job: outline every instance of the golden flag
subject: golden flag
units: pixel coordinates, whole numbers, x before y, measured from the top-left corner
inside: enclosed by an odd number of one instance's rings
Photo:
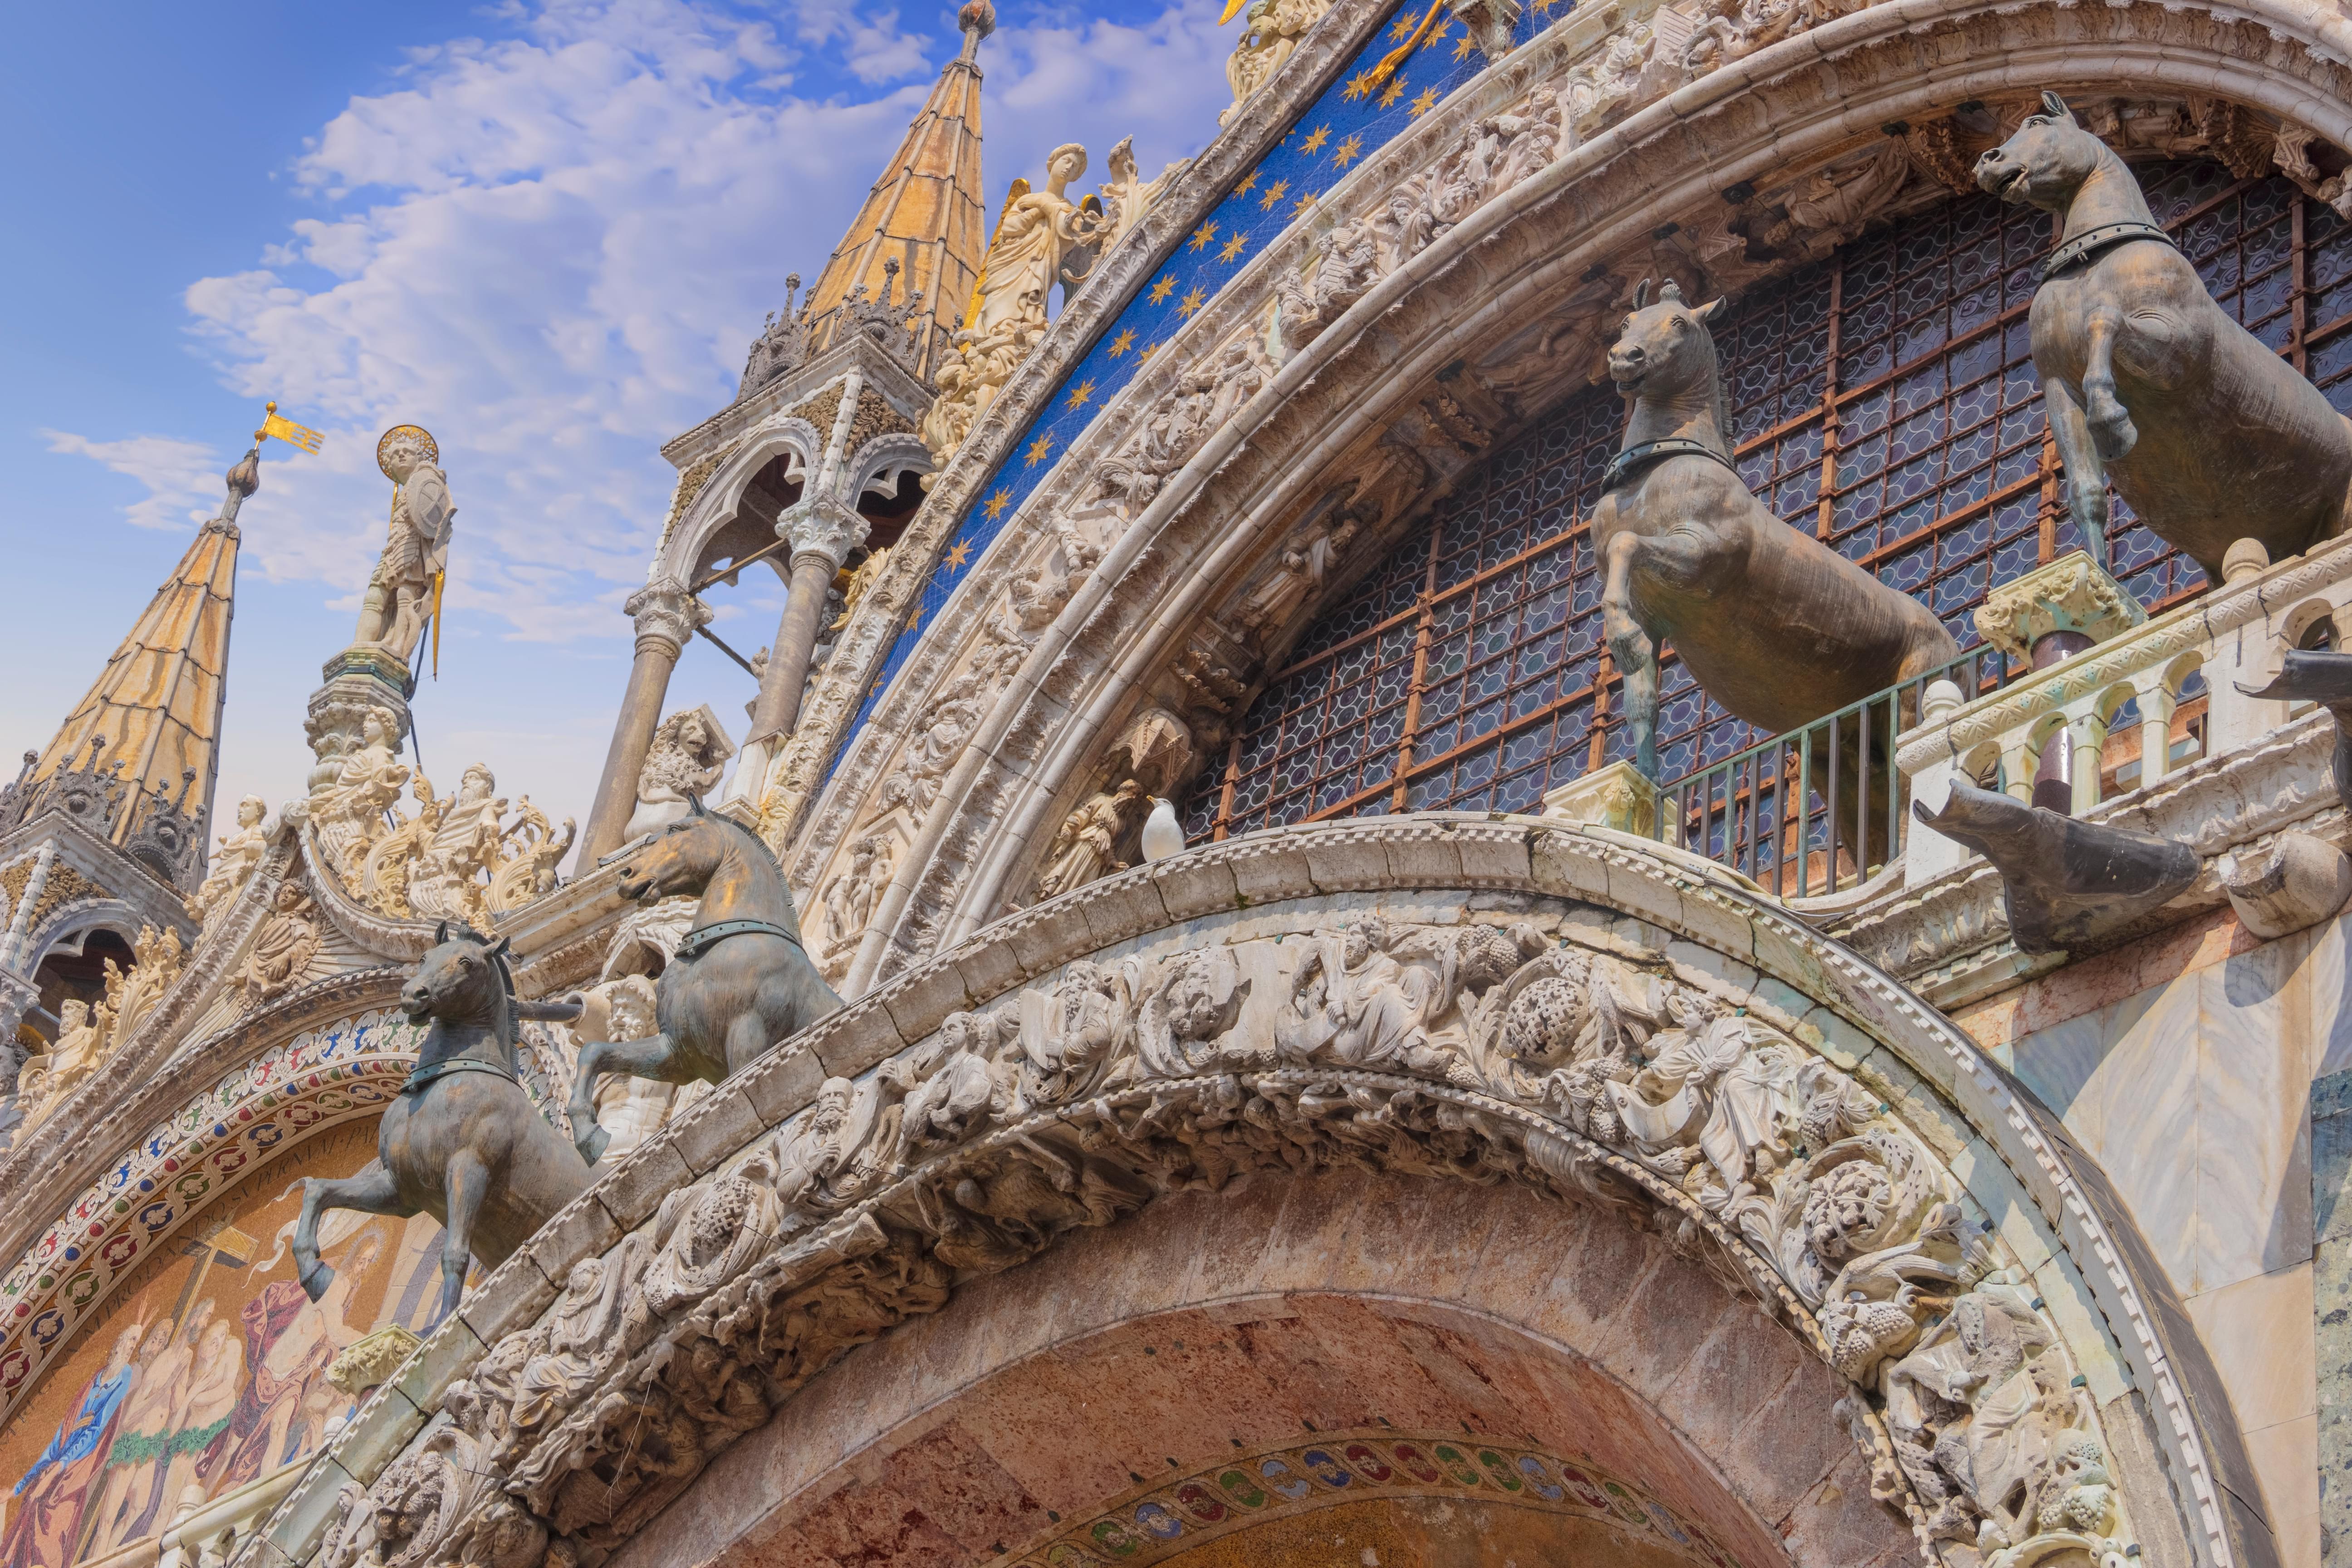
[[[320,433],[281,417],[276,412],[278,405],[274,401],[266,405],[265,421],[256,434],[257,442],[274,437],[307,453],[315,454],[320,450],[323,438]]]
[[[1242,9],[1248,0],[1227,0],[1220,19],[1220,26],[1229,23]]]

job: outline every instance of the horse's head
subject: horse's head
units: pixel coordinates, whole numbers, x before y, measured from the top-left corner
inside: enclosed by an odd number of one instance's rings
[[[1725,310],[1723,298],[1695,309],[1685,302],[1677,283],[1670,279],[1663,285],[1657,303],[1647,302],[1648,280],[1636,287],[1633,310],[1624,320],[1620,337],[1609,353],[1610,374],[1627,397],[1668,396],[1696,388],[1712,388],[1717,381],[1718,359],[1708,324]]]
[[[2043,210],[2064,212],[2082,185],[2111,154],[2099,139],[2082,127],[2056,91],[2043,91],[2041,112],[2028,116],[2007,141],[1980,155],[1974,174],[1980,188],[2009,202],[2025,202]]]
[[[505,938],[495,942],[462,925],[454,928],[445,920],[436,931],[436,944],[425,952],[401,994],[401,1006],[413,1021],[421,1023],[429,1018],[468,1020],[490,1016],[509,988],[504,961],[510,942]]]
[[[727,824],[705,812],[698,796],[688,795],[688,814],[671,823],[624,858],[617,888],[623,898],[646,902],[679,892],[702,890],[732,844]]]

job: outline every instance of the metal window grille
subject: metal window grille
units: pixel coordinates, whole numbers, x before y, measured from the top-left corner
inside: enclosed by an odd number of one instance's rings
[[[1203,770],[1187,803],[1187,837],[1198,841],[1321,817],[1423,809],[1535,811],[1545,791],[1629,752],[1605,645],[1587,521],[1622,428],[1623,405],[1606,383],[1579,394],[1491,458],[1307,631],[1241,720],[1222,766]],[[1717,331],[1743,478],[1777,513],[1931,606],[1966,648],[1979,642],[1971,615],[1989,589],[2078,546],[2031,361],[2026,317],[2036,262],[2054,239],[2048,216],[1980,196],[1951,199],[1868,233],[1825,259],[1749,289]],[[2214,162],[2192,160],[2138,169],[2157,217],[2175,234],[2223,307],[2352,409],[2352,226],[2279,177],[2240,180]],[[1707,700],[1667,650],[1661,676],[1660,749],[1663,777],[1682,781],[1769,739]],[[2202,591],[2202,573],[2134,521],[2118,499],[2109,541],[2114,574],[2154,610]]]

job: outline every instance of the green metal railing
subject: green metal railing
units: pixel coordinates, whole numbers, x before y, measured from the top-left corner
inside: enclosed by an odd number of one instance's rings
[[[1907,788],[1895,760],[1895,738],[1919,720],[1927,686],[1937,679],[1951,679],[1966,702],[2007,684],[2013,677],[2001,652],[1983,645],[1949,662],[1795,729],[1695,770],[1663,786],[1654,836],[1726,865],[1782,898],[1821,897],[1857,885],[1900,853],[1907,817]]]

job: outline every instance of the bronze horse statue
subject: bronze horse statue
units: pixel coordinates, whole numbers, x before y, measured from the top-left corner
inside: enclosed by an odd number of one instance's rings
[[[2032,347],[2053,437],[2068,476],[2071,510],[2095,557],[2105,563],[2108,479],[2149,530],[2190,555],[2218,584],[2225,551],[2242,536],[2260,540],[2275,563],[2342,529],[2352,484],[2352,428],[2315,385],[2226,314],[2209,295],[2194,266],[2157,224],[2136,179],[2119,155],[2077,122],[2059,94],[2043,92],[2041,111],[1977,162],[1976,181],[1987,193],[2062,215],[2061,242],[2045,260],[2029,316]]]
[[[1623,685],[1623,710],[1640,773],[1657,778],[1658,644],[1667,639],[1709,696],[1737,717],[1776,733],[1790,731],[1958,658],[1959,648],[1941,623],[1924,606],[1773,514],[1751,494],[1736,469],[1717,351],[1707,325],[1724,310],[1723,300],[1693,310],[1669,280],[1654,306],[1643,283],[1609,359],[1611,374],[1633,406],[1621,452],[1610,465],[1591,526],[1602,577],[1603,632]]]
[[[404,1218],[429,1212],[446,1228],[442,1246],[443,1289],[434,1321],[446,1318],[460,1300],[470,1257],[490,1268],[506,1259],[592,1182],[591,1172],[520,1085],[515,1026],[519,1018],[570,1019],[581,1012],[579,1002],[525,1003],[515,999],[505,940],[497,942],[445,921],[401,995],[401,1005],[414,1022],[431,1021],[416,1064],[381,1121],[377,1159],[349,1178],[308,1178],[292,1247],[299,1279],[312,1300],[321,1299],[335,1275],[318,1257],[318,1219],[324,1209],[349,1209]]]
[[[689,796],[689,814],[625,851],[618,889],[624,897],[646,902],[681,892],[702,895],[694,921],[658,982],[655,1036],[635,1041],[585,1043],[579,1054],[570,1110],[575,1142],[592,1165],[602,1155],[610,1137],[596,1122],[593,1098],[599,1076],[614,1071],[679,1085],[699,1079],[720,1083],[790,1036],[843,1005],[805,952],[790,892],[775,856],[754,832],[725,816],[707,813],[698,798]]]

